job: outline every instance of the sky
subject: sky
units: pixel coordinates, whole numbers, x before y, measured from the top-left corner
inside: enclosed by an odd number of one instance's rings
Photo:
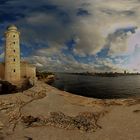
[[[129,72],[140,72],[140,0],[71,0],[0,0],[0,61],[3,61],[4,53],[4,33],[7,26],[11,24],[15,24],[18,28],[21,33],[21,58],[30,62],[37,66],[38,69],[46,71],[67,72],[87,72],[85,71],[94,72],[123,72],[125,69]]]

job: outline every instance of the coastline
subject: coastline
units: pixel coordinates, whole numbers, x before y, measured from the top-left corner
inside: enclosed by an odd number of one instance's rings
[[[90,140],[94,139],[100,140],[105,139],[112,140],[118,140],[131,139],[139,140],[140,138],[139,130],[140,126],[140,119],[139,121],[140,113],[140,98],[134,99],[97,99],[80,96],[69,93],[55,88],[42,82],[43,81],[38,81],[36,85],[32,88],[21,93],[5,95],[0,95],[0,134],[1,138],[8,140],[24,139],[31,138],[37,140],[41,139],[43,140],[47,139],[52,140],[62,140],[60,139],[68,140],[72,139],[74,140],[79,139]],[[84,121],[84,123],[77,119],[80,117],[85,121],[89,121],[90,127]],[[77,121],[77,124],[73,124],[73,120]],[[41,120],[36,122],[35,119]],[[29,115],[31,119],[29,123]]]

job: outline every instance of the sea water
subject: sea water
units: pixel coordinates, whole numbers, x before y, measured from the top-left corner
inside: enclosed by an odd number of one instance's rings
[[[57,73],[56,75],[56,79],[52,85],[53,86],[61,90],[62,90],[75,94],[83,96],[96,98],[103,99],[112,99],[123,98],[140,97],[140,75],[127,76],[109,77],[92,76],[86,75],[67,74]]]

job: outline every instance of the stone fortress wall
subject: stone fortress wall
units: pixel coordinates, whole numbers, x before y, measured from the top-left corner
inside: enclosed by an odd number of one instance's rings
[[[36,76],[36,71],[35,67],[27,62],[23,62],[25,61],[21,62],[21,78],[35,78]]]
[[[21,62],[20,65],[21,76],[21,80],[28,78],[36,78],[36,68],[27,62]],[[0,63],[0,80],[4,80],[5,78],[4,79],[5,73],[5,64],[4,63]]]

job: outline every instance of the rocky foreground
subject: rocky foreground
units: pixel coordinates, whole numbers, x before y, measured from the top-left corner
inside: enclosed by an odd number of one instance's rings
[[[66,92],[61,91],[46,84],[44,82],[38,81],[35,86],[23,92],[14,94],[4,95],[0,95],[0,140],[127,140],[140,140],[140,99],[104,100],[93,99],[70,94]]]

